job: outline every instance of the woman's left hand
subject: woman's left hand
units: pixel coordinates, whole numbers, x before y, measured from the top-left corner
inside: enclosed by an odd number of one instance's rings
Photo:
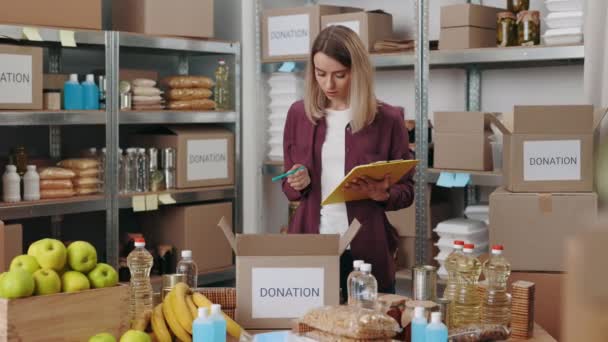
[[[346,184],[345,188],[351,190],[364,194],[369,198],[375,201],[382,202],[387,201],[390,196],[388,190],[390,186],[390,175],[386,175],[383,180],[375,180],[366,176],[361,177],[354,180]]]

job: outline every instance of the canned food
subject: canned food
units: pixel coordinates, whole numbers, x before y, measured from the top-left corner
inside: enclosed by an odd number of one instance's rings
[[[412,277],[413,280],[412,285],[412,294],[414,300],[423,301],[433,301],[437,298],[436,294],[437,282],[437,268],[433,266],[426,265],[417,267],[412,269],[413,274]]]
[[[186,283],[187,282],[187,278],[185,274],[164,274],[162,276],[161,299],[163,299],[164,301],[165,296],[174,288],[176,284],[182,282]]]

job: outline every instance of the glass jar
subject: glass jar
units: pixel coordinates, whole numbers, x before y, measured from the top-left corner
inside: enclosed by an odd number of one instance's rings
[[[528,11],[529,9],[529,0],[507,0],[507,4],[508,8],[509,11],[514,13],[517,14],[522,11]]]
[[[20,176],[23,176],[27,171],[28,160],[28,156],[26,148],[24,146],[20,146],[15,148],[14,156],[14,160],[16,164],[17,172]]]
[[[501,12],[497,14],[497,46],[499,47],[516,46],[518,42],[517,29],[517,17],[511,12]]]
[[[523,46],[531,46],[540,44],[540,11],[522,11],[517,15],[518,33],[518,45]]]

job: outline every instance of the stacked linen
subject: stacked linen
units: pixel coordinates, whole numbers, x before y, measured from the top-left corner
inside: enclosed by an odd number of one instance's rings
[[[279,72],[271,74],[268,80],[270,101],[268,118],[269,122],[268,134],[269,140],[269,148],[268,158],[272,161],[283,161],[283,134],[285,123],[290,106],[295,102],[302,99],[303,95],[303,79],[301,75],[296,73],[288,73]]]
[[[133,92],[132,107],[135,110],[162,110],[164,107],[164,102],[161,96],[162,92],[156,85],[156,81],[155,80],[139,78],[132,81],[132,94]]]
[[[440,222],[434,230],[440,238],[435,245],[439,248],[439,252],[435,259],[440,264],[440,268],[437,274],[443,279],[447,279],[447,271],[445,268],[445,261],[447,257],[453,250],[453,241],[460,240],[476,245],[475,246],[473,255],[478,256],[488,252],[489,240],[489,235],[488,228],[485,222],[478,220],[462,218],[458,218]]]
[[[547,45],[558,45],[579,44],[583,42],[583,0],[544,0],[549,13],[545,19],[545,22],[548,28],[543,36],[544,43]]]

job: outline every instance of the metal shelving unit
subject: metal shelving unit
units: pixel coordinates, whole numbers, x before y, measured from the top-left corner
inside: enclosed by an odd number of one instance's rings
[[[8,220],[50,216],[60,223],[60,215],[100,211],[106,211],[106,254],[108,263],[118,266],[119,210],[132,208],[132,195],[120,195],[118,189],[118,161],[119,133],[121,125],[176,124],[220,124],[231,128],[235,134],[235,186],[191,189],[180,189],[162,192],[170,195],[177,204],[224,200],[232,200],[234,204],[234,215],[235,229],[240,233],[242,219],[240,194],[242,190],[241,177],[241,48],[238,42],[150,36],[112,31],[70,30],[74,35],[74,39],[78,48],[99,50],[103,52],[107,83],[107,99],[105,111],[0,111],[0,126],[50,126],[50,157],[61,158],[61,126],[88,125],[104,125],[106,146],[105,193],[101,195],[77,197],[59,200],[46,200],[13,204],[0,204],[0,219]],[[176,57],[179,61],[175,73],[187,74],[192,66],[196,73],[201,70],[195,63],[206,63],[203,58],[228,56],[235,61],[231,69],[234,74],[234,111],[120,111],[119,106],[119,72],[122,49],[126,49],[125,53],[149,54],[161,56]],[[16,42],[47,48],[48,54],[45,58],[49,73],[59,73],[61,68],[62,48],[60,34],[63,29],[58,28],[36,27],[42,41],[24,41],[24,25],[0,25],[0,39],[8,43]],[[234,277],[234,272],[225,271],[204,275],[220,281]],[[189,56],[193,62],[189,65]],[[211,65],[203,65],[208,69]]]

